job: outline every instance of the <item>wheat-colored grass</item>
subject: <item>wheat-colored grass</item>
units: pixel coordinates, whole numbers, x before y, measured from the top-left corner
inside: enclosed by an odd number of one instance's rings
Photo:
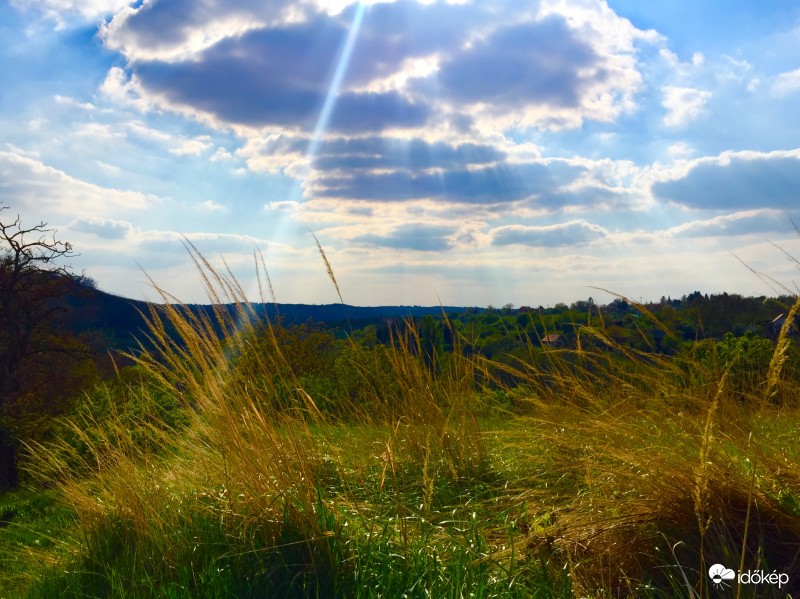
[[[558,589],[579,596],[641,596],[654,587],[665,596],[710,597],[705,571],[709,563],[789,569],[800,578],[795,555],[800,544],[800,459],[795,385],[785,375],[788,329],[781,332],[760,402],[744,402],[729,389],[727,371],[713,372],[688,358],[688,368],[704,369],[699,377],[687,376],[687,363],[618,344],[601,326],[579,328],[576,349],[558,350],[528,346],[528,358],[495,362],[454,352],[446,366],[424,362],[419,334],[411,321],[396,331],[390,347],[365,348],[345,340],[338,355],[345,372],[356,381],[356,396],[324,396],[304,384],[285,334],[258,315],[231,273],[218,271],[187,241],[188,248],[214,307],[211,313],[194,313],[156,285],[164,304],[148,313],[149,335],[154,350],[131,355],[149,382],[135,393],[144,408],[135,420],[112,411],[100,421],[87,414],[69,424],[70,436],[59,442],[35,447],[31,470],[44,485],[57,486],[78,513],[80,533],[68,539],[74,557],[106,555],[103,540],[116,535],[147,559],[151,588],[160,585],[189,561],[193,577],[198,551],[208,559],[275,560],[282,550],[304,564],[294,578],[312,574],[323,588],[340,575],[373,576],[376,560],[383,564],[382,584],[421,589],[472,588],[465,572],[480,571],[513,596],[554,593],[554,576],[565,576]],[[186,420],[172,427],[154,418],[161,393],[183,404]],[[221,556],[200,539],[211,523],[219,540]],[[499,388],[513,398],[513,406],[495,406],[490,398]],[[403,582],[409,566],[438,573]],[[341,294],[326,255],[316,242],[340,300]]]

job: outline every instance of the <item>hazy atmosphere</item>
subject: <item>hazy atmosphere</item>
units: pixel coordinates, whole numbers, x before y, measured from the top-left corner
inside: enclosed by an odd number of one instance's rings
[[[256,299],[253,250],[262,250],[279,302],[330,303],[338,301],[311,233],[324,247],[347,304],[545,305],[602,295],[592,285],[645,300],[694,291],[769,295],[772,290],[737,259],[789,286],[798,271],[773,244],[796,256],[800,246],[792,221],[800,222],[800,6],[783,0],[714,2],[563,1],[387,2],[208,0],[115,1],[1,0],[0,5],[0,201],[27,224],[46,221],[81,254],[71,265],[95,279],[102,290],[136,298],[153,297],[144,272],[185,301],[203,301],[199,280],[181,243],[182,234],[213,260],[223,257]]]

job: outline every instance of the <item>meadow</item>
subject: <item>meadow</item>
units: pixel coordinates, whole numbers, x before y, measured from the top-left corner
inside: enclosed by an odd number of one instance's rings
[[[369,346],[346,339],[336,351],[316,356],[303,341],[255,315],[237,282],[193,253],[213,304],[237,303],[237,311],[220,310],[208,318],[186,310],[164,291],[164,306],[149,312],[149,351],[130,353],[134,366],[91,390],[50,441],[29,444],[25,457],[26,487],[0,498],[0,597],[686,597],[786,597],[800,592],[800,381],[790,327],[800,302],[787,307],[789,318],[769,350],[763,370],[748,367],[751,349],[741,343],[731,355],[699,350],[666,355],[620,343],[601,322],[580,327],[574,348],[540,348],[531,339],[528,352],[500,361],[462,350],[458,333],[451,353],[427,352],[418,328],[405,326],[389,344]],[[749,576],[715,580],[707,573],[716,563]],[[662,326],[643,306],[636,306],[652,328]]]

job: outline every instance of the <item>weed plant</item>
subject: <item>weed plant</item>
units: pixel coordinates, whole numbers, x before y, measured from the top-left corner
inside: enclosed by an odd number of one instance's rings
[[[460,353],[425,359],[419,334],[412,325],[388,347],[364,347],[348,340],[324,368],[301,367],[304,342],[259,317],[230,273],[216,271],[192,246],[188,247],[217,310],[205,316],[190,312],[158,286],[164,305],[149,314],[149,335],[157,351],[134,354],[140,378],[96,391],[92,402],[105,408],[85,411],[66,423],[59,441],[31,447],[28,469],[36,484],[69,505],[73,519],[62,522],[57,548],[46,549],[46,563],[31,548],[23,559],[44,563],[15,588],[37,597],[717,597],[707,570],[717,562],[734,569],[785,573],[790,578],[784,586],[731,584],[736,597],[783,597],[800,590],[800,482],[797,383],[787,360],[793,340],[782,330],[763,376],[744,389],[730,381],[744,355],[726,354],[724,363],[687,354],[678,359],[632,350],[610,338],[601,325],[580,327],[576,349],[539,349],[532,340],[525,355],[494,362]],[[0,539],[8,549],[10,531],[24,525],[10,517]],[[331,268],[320,247],[329,275],[339,291]]]

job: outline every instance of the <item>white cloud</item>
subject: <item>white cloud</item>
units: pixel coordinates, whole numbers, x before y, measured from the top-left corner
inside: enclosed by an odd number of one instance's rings
[[[226,150],[225,148],[219,147],[210,158],[210,161],[214,162],[221,161],[225,161],[233,159],[233,154]]]
[[[670,145],[667,150],[670,156],[674,159],[684,159],[689,157],[695,153],[694,148],[684,141],[680,141]]]
[[[226,211],[226,207],[211,200],[207,200],[203,202],[202,201],[201,205],[203,209],[209,212],[222,212]]]
[[[760,237],[766,232],[788,232],[792,228],[786,213],[780,210],[768,209],[741,211],[715,217],[710,219],[691,221],[671,228],[665,233],[672,237],[736,236],[749,235],[756,235]]]
[[[102,218],[79,218],[72,221],[68,226],[69,229],[91,234],[101,238],[117,240],[127,237],[133,231],[133,227],[130,222],[112,219]]]
[[[300,203],[295,201],[278,201],[274,202],[270,202],[264,205],[264,211],[289,212],[296,212],[300,207]]]
[[[54,100],[57,104],[76,107],[80,108],[87,111],[93,111],[98,108],[93,104],[88,102],[80,102],[74,98],[57,94],[54,96]]]
[[[678,127],[685,125],[701,116],[704,106],[712,96],[711,92],[685,87],[667,86],[662,89],[663,94],[662,105],[668,111],[663,121],[665,125]]]
[[[169,152],[178,156],[193,155],[199,155],[214,145],[212,144],[208,136],[202,136],[200,137],[188,140],[183,140],[179,146],[170,149]]]
[[[173,143],[174,139],[174,136],[157,129],[148,126],[143,122],[136,120],[128,120],[125,124],[126,129],[132,134],[143,138],[164,143]]]
[[[114,175],[114,176],[118,175],[122,173],[122,169],[119,167],[108,163],[103,161],[98,160],[94,162],[100,169],[110,175]]]
[[[87,123],[77,123],[75,129],[74,136],[87,138],[94,140],[119,141],[125,138],[125,133],[116,129],[113,125],[104,123],[91,122]]]
[[[28,130],[32,132],[37,132],[43,130],[48,123],[47,119],[41,117],[37,117],[32,119],[28,123]]]
[[[154,101],[146,99],[140,86],[135,76],[129,77],[121,67],[112,67],[109,71],[105,79],[99,89],[101,93],[114,102],[135,107],[138,110],[144,112],[152,108]]]
[[[13,207],[15,211],[28,214],[40,219],[42,214],[66,215],[72,217],[77,213],[88,216],[103,216],[115,211],[142,210],[152,206],[158,201],[155,197],[136,192],[107,188],[85,182],[74,178],[62,171],[47,165],[35,158],[15,151],[0,151],[0,202]]]
[[[792,71],[782,73],[776,77],[772,86],[774,91],[779,94],[789,94],[800,90],[800,68]]]
[[[737,59],[727,54],[722,56],[722,60],[713,65],[713,75],[716,80],[723,84],[732,83],[742,83],[750,77],[754,67],[747,60],[741,59]]]
[[[56,23],[57,28],[66,27],[68,23],[76,18],[85,22],[96,21],[106,16],[119,12],[130,4],[132,0],[11,0],[11,4],[21,10],[37,10],[47,18]]]
[[[509,245],[522,245],[546,247],[571,247],[584,245],[608,236],[608,231],[601,227],[583,220],[577,220],[554,225],[538,226],[509,225],[498,227],[490,231],[493,246]]]

